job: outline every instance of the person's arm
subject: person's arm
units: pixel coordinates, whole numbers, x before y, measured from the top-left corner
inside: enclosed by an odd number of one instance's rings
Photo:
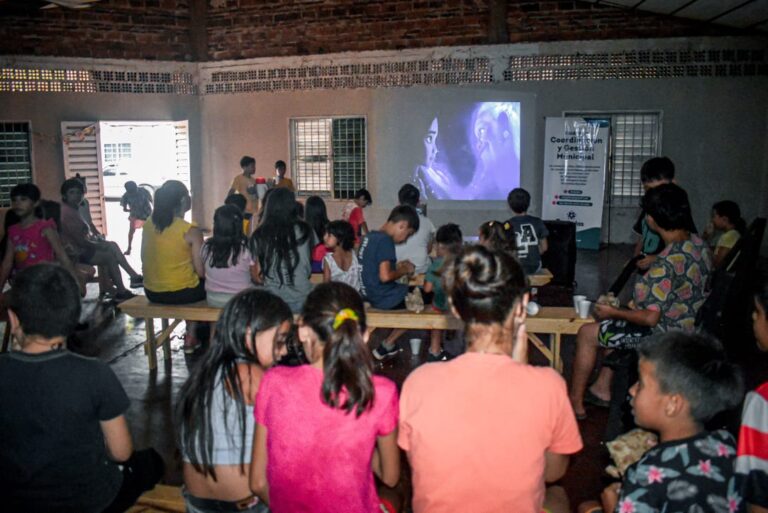
[[[403,276],[413,273],[415,269],[415,267],[409,260],[398,262],[395,268],[393,269],[389,260],[384,260],[379,265],[379,278],[381,282],[385,283],[397,280]]]
[[[613,513],[615,510],[618,503],[619,495],[621,488],[621,483],[613,483],[604,489],[601,495],[601,500],[602,506],[604,513]]]
[[[377,438],[377,451],[378,456],[373,459],[373,470],[376,476],[386,485],[390,487],[396,486],[399,481],[400,473],[400,450],[397,445],[397,428],[388,434]]]
[[[658,310],[643,309],[639,310],[618,309],[607,305],[595,304],[594,309],[594,317],[600,320],[605,319],[613,319],[624,320],[628,322],[642,326],[653,327],[657,325],[662,313]]]
[[[434,290],[434,286],[432,282],[428,281],[425,280],[425,281],[422,287],[424,292],[428,294],[433,292]]]
[[[68,270],[77,281],[80,288],[80,292],[83,297],[86,293],[86,288],[84,280],[82,280],[65,250],[58,234],[54,229],[49,227],[43,230],[42,234],[48,241],[52,248],[57,259],[64,268]]]
[[[369,233],[369,229],[367,225],[367,222],[363,220],[361,224],[360,225],[360,235],[361,237]]]
[[[326,259],[324,257],[322,266],[323,270],[323,283],[327,283],[331,282],[331,272],[330,267]]]
[[[635,243],[635,247],[633,252],[633,256],[637,256],[641,254],[643,249],[643,241],[641,236]]]
[[[230,188],[227,193],[227,197],[233,194],[235,194],[236,190],[234,188]],[[225,199],[226,201],[226,196]]]
[[[120,415],[110,420],[100,422],[101,429],[103,434],[108,455],[114,462],[123,462],[128,460],[133,452],[132,440],[128,425],[124,415]]]
[[[267,438],[267,428],[261,424],[257,423],[255,428],[251,462],[249,483],[252,492],[256,495],[267,505],[269,505],[269,488],[266,473],[266,468],[268,459],[267,446],[266,442]]]
[[[201,252],[203,244],[203,238],[202,231],[197,227],[193,226],[183,235],[186,241],[190,246],[192,263],[195,271],[202,279],[205,275],[204,263],[202,259]]]
[[[569,455],[553,453],[548,450],[545,454],[545,465],[544,478],[546,483],[551,483],[556,481],[563,477],[568,467],[570,457]]]
[[[546,238],[542,238],[539,242],[539,253],[543,255],[545,253],[548,251],[548,239]]]
[[[250,267],[250,276],[253,283],[258,285],[262,284],[261,274],[259,265],[257,261],[254,261]]]
[[[731,249],[723,246],[716,246],[713,255],[713,266],[716,268],[720,267],[720,266],[729,253]]]
[[[3,258],[2,264],[0,267],[0,291],[1,293],[12,271],[14,254],[13,248],[9,238],[7,238],[6,245],[5,254]]]

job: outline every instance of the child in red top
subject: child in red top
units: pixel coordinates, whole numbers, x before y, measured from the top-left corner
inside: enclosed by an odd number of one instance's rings
[[[39,188],[32,183],[16,185],[11,191],[12,213],[18,217],[19,221],[7,228],[7,240],[4,257],[0,269],[0,291],[12,274],[36,264],[58,260],[61,264],[75,276],[74,268],[64,249],[58,234],[56,225],[53,219],[41,219],[36,212],[40,199],[41,194]],[[84,284],[80,282],[81,294],[84,294]]]
[[[348,203],[344,208],[342,215],[342,220],[348,221],[352,225],[355,235],[355,244],[359,245],[361,239],[369,230],[362,210],[372,203],[372,198],[369,192],[365,189],[359,189],[356,193],[353,201]]]
[[[743,481],[742,493],[747,506],[748,513],[768,513],[768,382],[765,382],[755,390],[747,394],[743,409],[742,422],[739,434],[735,471]],[[758,347],[763,351],[768,351],[768,282],[755,297],[755,311],[753,315],[753,328]]]

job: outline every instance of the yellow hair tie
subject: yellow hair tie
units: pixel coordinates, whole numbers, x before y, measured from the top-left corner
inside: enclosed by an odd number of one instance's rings
[[[504,225],[504,229],[507,230],[509,230],[511,227],[509,222],[506,222]]]
[[[358,314],[353,310],[349,308],[344,308],[337,313],[334,319],[333,324],[333,329],[336,330],[347,320],[351,320],[358,321],[359,319]]]

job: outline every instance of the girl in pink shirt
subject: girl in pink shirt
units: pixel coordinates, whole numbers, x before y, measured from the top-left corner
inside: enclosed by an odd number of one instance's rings
[[[252,287],[252,281],[258,278],[253,258],[247,243],[247,239],[243,232],[243,213],[233,205],[224,205],[215,210],[214,219],[213,236],[206,241],[201,250],[205,268],[205,285],[207,302],[212,306],[222,307],[233,297],[242,290]]]
[[[395,384],[383,377],[373,375],[373,365],[367,345],[365,313],[362,300],[355,290],[343,283],[326,283],[318,286],[307,296],[299,336],[310,364],[297,367],[276,367],[265,373],[256,398],[256,427],[251,472],[251,488],[270,508],[273,513],[337,513],[341,511],[360,513],[381,513],[380,504],[374,484],[374,472],[388,487],[398,483],[400,469],[399,452],[396,444],[397,418],[397,394]]]
[[[17,272],[36,264],[58,260],[61,265],[71,272],[74,277],[78,276],[64,249],[57,231],[57,227],[53,219],[41,219],[36,213],[41,194],[39,188],[32,183],[16,185],[10,192],[12,208],[11,212],[18,217],[19,221],[7,228],[7,240],[4,257],[0,269],[0,292],[13,272]],[[78,280],[82,296],[85,292],[84,283]]]

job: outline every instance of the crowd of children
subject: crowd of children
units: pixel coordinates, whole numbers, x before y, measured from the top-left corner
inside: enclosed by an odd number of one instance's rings
[[[530,299],[527,275],[540,271],[549,235],[544,221],[529,214],[531,195],[518,187],[507,195],[512,218],[481,224],[478,245],[466,245],[459,225],[451,223],[435,228],[420,202],[420,191],[410,183],[399,189],[397,205],[378,230],[369,230],[362,211],[372,200],[365,188],[357,192],[338,220],[330,220],[324,199],[312,195],[300,209],[283,161],[275,163],[276,177],[260,189],[252,156],[243,158],[224,205],[215,210],[211,237],[183,218],[192,203],[183,183],[166,181],[150,200],[130,181],[122,205],[130,214],[129,254],[134,230],[142,227],[142,276],[128,265],[117,245],[95,236],[79,211],[85,190],[82,180],[69,179],[62,186],[61,228],[40,209],[40,190],[28,183],[11,189],[13,223],[6,229],[0,284],[13,280],[7,300],[9,324],[19,350],[0,356],[0,409],[24,413],[0,418],[0,490],[9,511],[122,511],[162,478],[163,461],[153,449],[134,451],[125,415],[129,400],[109,366],[67,351],[65,342],[79,321],[82,283],[76,263],[101,265],[121,299],[132,295],[122,283],[121,266],[153,303],[180,304],[204,300],[223,309],[212,338],[181,390],[175,411],[184,473],[184,497],[188,512],[232,511],[273,512],[399,511],[386,492],[400,481],[402,448],[412,469],[413,512],[482,512],[565,513],[570,507],[564,491],[554,484],[566,473],[570,456],[583,448],[577,420],[586,417],[585,403],[602,404],[609,400],[611,371],[602,367],[596,381],[588,387],[599,349],[637,349],[639,381],[629,390],[636,425],[659,434],[659,441],[594,503],[583,504],[579,511],[630,512],[659,511],[768,512],[768,383],[747,394],[738,441],[726,431],[707,431],[704,425],[718,413],[739,406],[744,395],[741,369],[728,362],[719,341],[694,332],[694,316],[706,298],[708,279],[746,230],[738,205],[728,200],[715,203],[706,237],[698,237],[686,192],[674,182],[674,165],[666,158],[653,159],[642,166],[643,214],[638,221],[637,277],[630,309],[596,304],[593,322],[579,330],[571,389],[555,370],[528,365],[527,309]],[[399,395],[393,382],[375,374],[374,362],[397,355],[403,330],[392,329],[371,352],[364,301],[378,309],[404,309],[412,275],[425,274],[423,289],[435,311],[454,314],[464,321],[465,352],[458,356],[445,351],[442,331],[431,330],[427,362],[407,376]],[[760,347],[768,350],[768,285],[755,296],[754,332]],[[185,349],[198,350],[191,325]],[[311,273],[322,273],[322,284],[312,285]]]

